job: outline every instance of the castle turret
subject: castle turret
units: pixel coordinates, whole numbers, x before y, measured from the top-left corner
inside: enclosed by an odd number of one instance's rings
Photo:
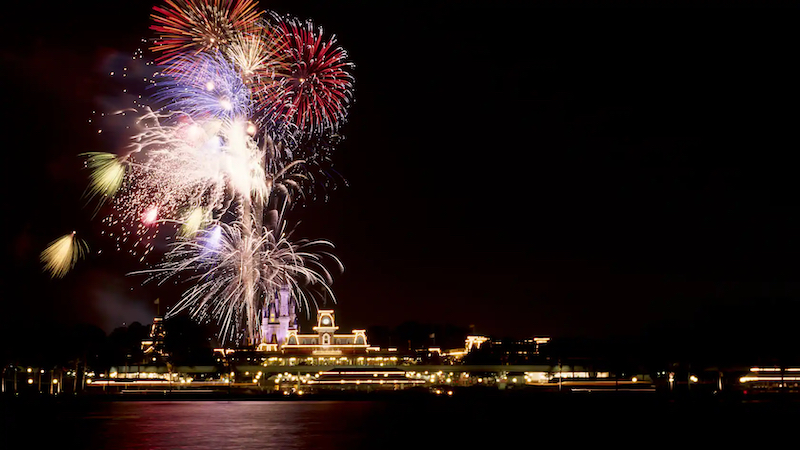
[[[288,330],[297,330],[297,319],[295,302],[291,295],[291,290],[288,285],[284,285],[275,294],[275,296],[264,309],[262,321],[261,344],[273,344],[276,350],[287,341]]]

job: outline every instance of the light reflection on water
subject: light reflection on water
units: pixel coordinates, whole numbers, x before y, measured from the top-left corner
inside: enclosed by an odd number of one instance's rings
[[[377,406],[369,402],[299,402],[221,401],[171,402],[126,402],[110,403],[100,410],[87,415],[82,421],[99,423],[87,426],[91,440],[90,448],[141,449],[163,448],[172,449],[197,449],[220,448],[251,449],[283,449],[287,450],[365,448],[362,444],[366,415]]]
[[[144,449],[213,449],[322,450],[401,449],[518,448],[520,442],[535,443],[537,448],[594,447],[607,442],[652,442],[664,439],[674,443],[702,441],[739,448],[743,438],[774,439],[781,433],[797,429],[780,425],[789,417],[794,422],[800,415],[800,402],[743,403],[731,401],[616,401],[615,397],[571,396],[472,397],[407,401],[216,401],[44,402],[30,401],[0,402],[0,449],[8,442],[30,443],[25,448],[137,450]]]

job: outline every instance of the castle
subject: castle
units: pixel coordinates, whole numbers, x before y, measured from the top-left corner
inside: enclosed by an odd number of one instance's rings
[[[366,351],[368,347],[367,339],[365,330],[354,330],[349,334],[337,334],[338,328],[335,323],[335,314],[333,310],[317,310],[317,325],[313,327],[314,333],[302,334],[299,331],[296,300],[291,296],[291,291],[287,285],[279,290],[274,301],[265,308],[263,313],[260,337],[262,342],[256,347],[258,351],[270,352],[287,351],[294,353],[332,356]]]
[[[298,318],[296,312],[296,304],[295,300],[291,295],[291,291],[288,285],[285,285],[277,292],[275,301],[269,303],[263,311],[261,326],[260,341],[259,350],[266,351],[277,351],[286,341],[290,330],[296,332],[298,329]]]

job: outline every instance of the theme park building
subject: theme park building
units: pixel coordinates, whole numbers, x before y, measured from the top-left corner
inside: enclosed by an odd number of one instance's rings
[[[316,324],[313,328],[313,333],[301,334],[299,330],[296,303],[292,297],[289,288],[285,287],[280,290],[275,301],[271,303],[265,310],[262,318],[261,341],[256,347],[257,352],[277,352],[285,354],[289,353],[300,356],[318,356],[327,357],[365,353],[369,346],[366,339],[366,330],[354,330],[349,334],[338,333],[339,328],[335,323],[335,314],[333,310],[318,310]]]

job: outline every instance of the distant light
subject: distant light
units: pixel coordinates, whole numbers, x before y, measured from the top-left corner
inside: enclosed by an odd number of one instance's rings
[[[27,368],[27,372],[30,373],[32,372],[32,369],[31,368]]]
[[[34,380],[31,378],[30,377],[27,381],[28,384],[33,384]]]
[[[694,375],[691,375],[690,377],[690,381],[695,383],[698,382],[698,378]]]
[[[638,378],[636,377],[632,377],[631,381],[634,383],[636,383],[638,380]]]
[[[53,379],[52,382],[54,384],[58,384],[58,379]]]
[[[215,87],[213,81],[208,81],[205,85],[206,90],[209,91],[213,91]]]

